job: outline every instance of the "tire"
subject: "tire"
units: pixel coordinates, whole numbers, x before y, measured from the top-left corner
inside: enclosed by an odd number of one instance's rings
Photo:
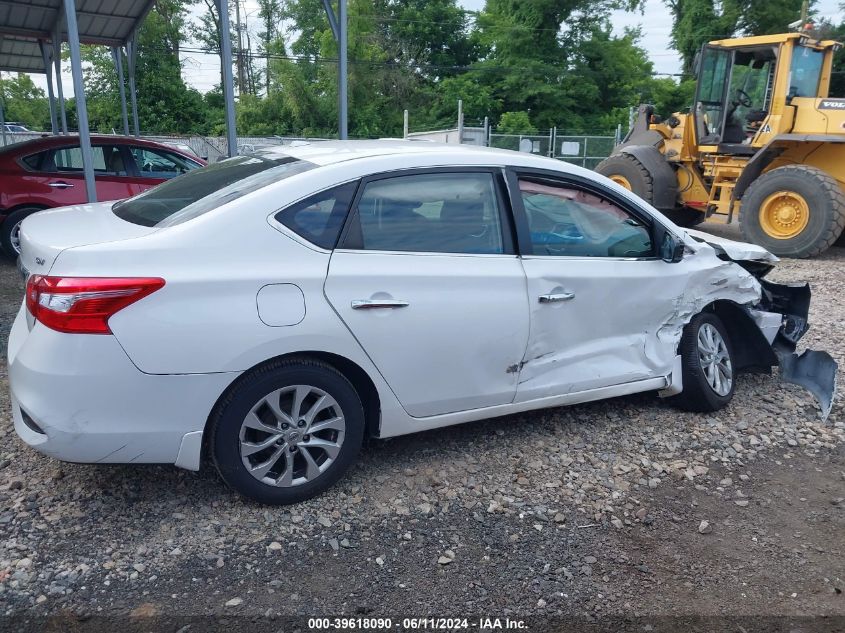
[[[621,153],[609,157],[596,166],[595,171],[613,180],[625,188],[631,191],[650,204],[654,203],[654,188],[653,177],[646,167],[635,157],[629,154]],[[688,228],[703,222],[706,218],[704,213],[684,206],[680,206],[671,211],[661,211],[668,219],[678,226]]]
[[[683,391],[672,399],[672,403],[683,410],[697,412],[711,412],[724,408],[733,397],[736,383],[736,369],[731,342],[724,325],[719,317],[712,313],[697,314],[684,329],[680,345],[680,354],[682,358],[682,369]],[[727,357],[727,367],[730,373],[729,387],[718,392],[708,378],[708,374],[712,375],[714,368],[710,367],[710,372],[705,371],[705,365],[702,358],[703,353],[699,347],[699,337],[703,336],[706,342],[710,340],[706,334],[711,331],[716,331],[723,345],[719,348]],[[725,373],[720,373],[720,378]]]
[[[835,179],[818,168],[804,165],[790,165],[769,171],[753,182],[743,196],[740,214],[740,227],[745,240],[762,246],[774,254],[782,257],[803,258],[815,256],[827,250],[842,234],[845,227],[845,193]],[[778,201],[773,197],[781,193],[797,200],[798,207],[806,206],[806,211],[797,211],[797,218],[807,214],[806,225],[802,228],[799,220],[796,228],[783,226],[784,233],[779,237],[766,228],[764,217],[768,216],[767,210]],[[801,230],[790,236],[790,230]]]
[[[23,207],[16,210],[7,215],[0,227],[0,245],[4,254],[11,259],[16,259],[20,253],[19,250],[19,243],[16,234],[19,229],[20,224],[26,217],[43,209],[39,207]]]
[[[653,177],[646,167],[635,157],[626,153],[619,153],[611,156],[599,163],[595,168],[596,172],[613,180],[650,204],[653,202]]]
[[[209,446],[213,462],[225,483],[244,496],[264,504],[281,505],[299,502],[322,493],[336,482],[355,461],[363,441],[365,422],[361,400],[351,383],[329,364],[307,358],[292,358],[269,363],[250,372],[240,379],[217,406],[211,417]],[[273,413],[272,403],[283,413],[296,414],[290,427],[283,414]],[[330,425],[320,430],[308,432],[314,424]],[[313,420],[298,426],[313,412]],[[322,403],[317,411],[310,410],[318,401]],[[298,413],[295,409],[298,396],[301,401]],[[249,416],[250,427],[244,426]],[[256,471],[249,472],[247,464]]]

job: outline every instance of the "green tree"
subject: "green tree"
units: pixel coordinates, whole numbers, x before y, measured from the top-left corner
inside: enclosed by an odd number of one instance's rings
[[[29,75],[22,73],[18,73],[8,77],[0,77],[0,98],[3,99],[5,120],[19,122],[34,130],[51,130],[51,125],[48,102],[43,90],[35,85]]]
[[[143,131],[154,133],[179,133],[206,131],[206,107],[202,96],[195,89],[187,87],[181,75],[181,67],[178,53],[185,26],[187,0],[158,0],[145,20],[139,33],[136,78],[139,119]],[[84,46],[83,59],[87,67],[84,79],[91,129],[107,132],[122,129],[117,76],[109,49],[99,46]]]
[[[664,0],[673,14],[672,42],[675,49],[682,55],[685,73],[692,73],[692,67],[695,56],[703,44],[709,41],[728,38],[740,35],[760,35],[784,32],[788,31],[788,25],[799,18],[803,0]]]
[[[496,127],[496,132],[504,134],[533,134],[538,131],[532,124],[528,113],[523,111],[516,112],[503,112]]]

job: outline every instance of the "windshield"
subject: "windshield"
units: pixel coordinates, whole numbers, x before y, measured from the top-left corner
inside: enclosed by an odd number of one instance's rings
[[[138,196],[116,203],[112,208],[113,212],[122,219],[139,225],[160,227],[178,224],[208,212],[242,196],[253,192],[278,181],[314,168],[314,164],[287,156],[253,154],[231,158],[189,172],[146,191]]]
[[[789,95],[793,97],[817,97],[818,89],[824,56],[823,51],[816,50],[799,44],[794,50],[790,81]]]

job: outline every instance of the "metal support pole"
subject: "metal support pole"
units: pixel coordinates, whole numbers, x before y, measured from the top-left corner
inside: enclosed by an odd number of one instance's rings
[[[140,129],[137,105],[137,95],[135,79],[137,52],[137,30],[126,43],[128,72],[129,76],[129,88],[133,121],[133,133],[136,138],[140,136]]]
[[[227,151],[229,158],[237,155],[237,142],[235,122],[234,95],[232,69],[232,58],[228,6],[228,0],[215,0],[217,5],[220,17],[221,57],[223,81],[222,87],[224,96],[227,140]]]
[[[57,29],[53,34],[53,57],[54,69],[56,80],[57,100],[58,100],[62,134],[67,135],[68,131],[66,110],[66,106],[63,91],[63,86],[61,74],[61,40]]]
[[[54,96],[51,57],[49,46],[43,41],[39,41],[39,45],[42,55],[45,71],[47,87],[49,111],[51,124],[51,130],[54,135],[58,134],[58,125],[56,115],[56,107]]]
[[[339,40],[339,88],[338,92],[339,106],[339,138],[345,141],[348,137],[348,75],[347,62],[348,44],[347,37],[348,33],[347,0],[338,0],[339,10],[338,20]]]
[[[405,108],[403,116],[403,138],[407,139],[409,134],[409,111]]]
[[[123,129],[125,137],[129,135],[129,128],[124,76],[122,60],[122,51],[121,47],[112,47],[111,50],[114,63],[118,78],[119,93],[121,106],[121,113]]]
[[[459,145],[463,143],[464,129],[464,125],[463,102],[459,98],[458,103],[458,117],[457,121],[458,141]]]
[[[63,0],[67,27],[67,33],[70,52],[79,131],[79,136],[88,202],[97,202],[89,127],[86,98],[84,88],[81,61],[80,46],[75,5],[75,0]]]
[[[490,147],[490,128],[489,117],[485,116],[484,121],[484,146]]]
[[[4,98],[2,94],[0,94],[0,130],[2,130],[2,143],[4,148],[7,144],[7,139],[5,123],[4,104]]]

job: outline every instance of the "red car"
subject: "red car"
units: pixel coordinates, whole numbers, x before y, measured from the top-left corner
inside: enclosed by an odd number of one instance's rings
[[[16,257],[20,249],[19,236],[20,224],[26,216],[43,209],[83,203],[87,201],[80,147],[78,137],[68,136],[52,136],[10,145],[0,150],[0,246],[9,257]],[[133,196],[166,180],[205,165],[205,161],[196,156],[163,144],[130,137],[93,135],[91,139],[98,201],[118,200]]]

